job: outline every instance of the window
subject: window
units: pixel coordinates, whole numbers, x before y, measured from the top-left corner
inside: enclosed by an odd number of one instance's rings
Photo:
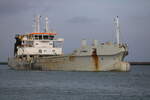
[[[47,52],[47,50],[44,50],[44,52]]]
[[[52,50],[52,52],[55,52],[55,50]]]
[[[48,38],[48,39],[53,40],[54,36],[50,35]]]
[[[54,44],[50,42],[49,45],[53,45]]]
[[[59,41],[54,41],[54,47],[59,48],[60,48],[64,45],[61,44],[63,43]]]
[[[89,52],[87,50],[83,50],[80,52]]]
[[[37,45],[39,45],[39,43],[34,44]]]
[[[42,53],[42,51],[43,50],[39,49],[39,53]]]
[[[43,38],[45,40],[49,39],[48,38],[48,35],[44,35]]]
[[[34,36],[35,40],[38,40],[39,39],[38,35],[36,35]]]
[[[42,35],[39,35],[39,40],[42,40]]]

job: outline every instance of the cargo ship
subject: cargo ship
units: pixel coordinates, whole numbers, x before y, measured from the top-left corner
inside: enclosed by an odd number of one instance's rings
[[[35,19],[35,32],[31,33],[23,34],[19,34],[15,36],[16,41],[14,47],[14,57],[9,57],[8,60],[8,65],[12,68],[18,70],[36,70],[49,71],[53,70],[70,71],[125,71],[125,72],[130,70],[130,65],[129,63],[124,61],[124,59],[128,54],[128,48],[127,44],[123,43],[120,42],[120,29],[119,20],[118,16],[114,18],[114,22],[116,33],[116,41],[115,43],[109,42],[103,43],[99,43],[98,40],[94,40],[92,44],[93,45],[87,45],[87,41],[84,39],[82,40],[80,48],[74,50],[72,53],[68,54],[64,54],[63,51],[63,47],[64,39],[62,38],[56,38],[54,37],[58,34],[55,32],[51,32],[49,31],[48,22],[48,17],[45,18],[45,30],[44,32],[40,32],[40,16],[36,16]]]

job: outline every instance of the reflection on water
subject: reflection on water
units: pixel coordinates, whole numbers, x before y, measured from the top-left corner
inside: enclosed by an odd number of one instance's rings
[[[53,71],[18,71],[9,69],[9,67],[5,65],[0,65],[0,100],[117,100],[115,99],[122,100],[149,100],[150,98],[150,66],[132,66],[132,68],[130,72],[75,72]]]

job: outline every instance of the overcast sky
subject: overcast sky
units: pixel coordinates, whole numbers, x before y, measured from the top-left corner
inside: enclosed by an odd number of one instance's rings
[[[128,44],[129,48],[129,55],[126,60],[131,61],[150,61],[150,0],[0,0],[0,40],[0,61],[7,61],[8,56],[13,56],[13,50],[15,40],[14,39],[15,34],[22,33],[33,32],[33,21],[35,15],[39,15],[44,16],[40,19],[44,21],[44,17],[47,16],[49,17],[50,28],[56,31],[59,35],[57,36],[65,39],[64,45],[64,49],[65,53],[69,53],[76,48],[80,47],[80,40],[84,38],[88,39],[90,45],[93,39],[99,40],[101,42],[113,41],[115,37],[113,19],[115,16],[119,16],[120,20],[121,30],[121,37],[122,41]],[[40,29],[42,30],[45,28],[43,27]]]

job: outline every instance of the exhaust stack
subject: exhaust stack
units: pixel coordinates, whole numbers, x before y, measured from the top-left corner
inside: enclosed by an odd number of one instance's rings
[[[120,42],[120,27],[118,15],[115,19],[114,17],[114,22],[116,35],[117,44],[121,43]]]
[[[35,16],[35,33],[40,33],[40,17],[42,16]]]
[[[46,15],[45,20],[45,31],[46,33],[49,32],[48,26],[49,28],[48,21],[48,17]]]

